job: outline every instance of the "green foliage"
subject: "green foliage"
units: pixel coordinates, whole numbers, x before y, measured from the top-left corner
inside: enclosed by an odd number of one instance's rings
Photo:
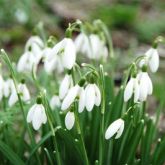
[[[116,5],[111,4],[113,5],[102,5],[97,8],[95,12],[92,13],[92,18],[96,19],[101,19],[106,24],[110,27],[116,27],[129,28],[133,27],[134,24],[136,20],[137,15],[138,7],[129,5],[115,4]]]

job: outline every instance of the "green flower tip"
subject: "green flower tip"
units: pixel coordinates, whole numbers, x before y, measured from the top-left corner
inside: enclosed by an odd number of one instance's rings
[[[142,72],[147,72],[147,65],[143,65],[142,68]]]
[[[40,96],[38,98],[37,96],[36,103],[38,104],[42,104],[42,100]]]
[[[87,79],[83,78],[79,81],[78,85],[81,87],[85,84],[86,80]]]
[[[21,82],[23,84],[25,84],[25,79],[22,79]]]

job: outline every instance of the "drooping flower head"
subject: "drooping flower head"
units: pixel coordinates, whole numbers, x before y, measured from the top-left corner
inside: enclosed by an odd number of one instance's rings
[[[30,99],[30,93],[26,85],[24,80],[22,80],[20,84],[19,83],[17,89],[21,99],[23,101],[26,103],[29,103]],[[15,89],[11,91],[11,94],[9,98],[8,103],[10,107],[12,106],[18,101],[18,97],[16,89]]]
[[[106,140],[111,139],[116,133],[115,139],[121,138],[119,137],[122,135],[124,128],[124,120],[122,119],[118,119],[114,121],[107,129],[105,133],[105,139],[108,139]]]
[[[37,130],[41,127],[41,125],[46,123],[47,121],[47,117],[46,115],[44,106],[42,105],[41,98],[38,98],[37,101],[37,103],[32,106],[28,112],[27,117],[27,122],[29,123],[31,122],[34,129]]]
[[[108,55],[108,50],[104,41],[100,39],[100,37],[98,35],[94,34],[90,34],[89,37],[84,33],[80,33],[75,40],[75,43],[77,52],[79,52],[85,55],[90,59],[99,60],[101,59],[106,60],[106,59]]]

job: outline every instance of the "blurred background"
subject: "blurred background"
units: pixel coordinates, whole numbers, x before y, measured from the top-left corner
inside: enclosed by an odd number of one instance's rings
[[[11,56],[12,60],[17,61],[19,57],[24,51],[24,46],[27,40],[35,31],[37,26],[44,26],[46,36],[53,35],[61,39],[64,35],[65,28],[67,27],[69,22],[74,22],[76,19],[92,21],[96,19],[101,19],[108,27],[111,34],[117,58],[117,77],[119,77],[123,70],[132,60],[136,55],[141,54],[148,50],[155,38],[160,35],[165,36],[165,0],[76,0],[20,0],[0,0],[0,48],[4,48]],[[165,71],[165,46],[161,45],[159,48],[161,62],[159,72],[152,76],[154,83],[154,94],[156,97],[152,98],[149,105],[150,113],[161,102],[165,100]],[[160,126],[165,128],[165,123]],[[164,115],[162,115],[162,119],[164,119]]]

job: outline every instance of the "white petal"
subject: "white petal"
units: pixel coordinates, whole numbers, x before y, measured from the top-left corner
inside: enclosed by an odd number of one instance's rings
[[[37,104],[34,110],[33,116],[32,123],[34,129],[37,130],[41,127],[43,117],[42,119],[42,108]]]
[[[139,96],[139,100],[141,101],[145,101],[147,99],[148,89],[148,80],[146,78],[146,74],[144,71],[141,76],[139,87],[139,92],[140,92]]]
[[[149,65],[152,72],[156,72],[158,70],[159,64],[159,56],[157,50],[158,49],[150,48],[146,53],[147,56],[149,60]]]
[[[80,87],[77,85],[73,87],[69,90],[69,91],[65,98],[64,99],[62,103],[61,109],[64,110],[68,109],[72,103],[73,103],[75,99],[78,94],[78,91]]]
[[[41,113],[42,118],[42,122],[44,125],[47,121],[47,116],[46,115],[44,106],[41,104],[40,106],[42,110]]]
[[[65,117],[65,125],[68,130],[71,130],[73,128],[75,120],[75,117],[73,112],[68,112]]]
[[[60,86],[59,93],[60,100],[61,99],[63,99],[66,95],[71,85],[71,83],[72,79],[70,75],[65,75],[65,76]]]
[[[14,91],[13,93],[12,91],[11,97],[10,95],[8,103],[10,107],[14,105],[18,100],[18,97],[16,91]]]
[[[30,109],[28,112],[27,117],[27,122],[30,123],[32,121],[34,112],[36,105],[35,103]]]
[[[28,89],[26,85],[24,84],[20,84],[18,87],[18,89],[21,94],[21,99],[25,102],[31,101],[30,100],[30,94]]]
[[[57,64],[57,59],[55,56],[53,59],[49,60],[45,60],[44,64],[44,68],[47,73],[49,74],[53,73],[52,72],[55,68]]]
[[[100,105],[101,101],[101,95],[100,90],[96,84],[94,84],[95,92],[95,96],[96,94],[95,99],[95,105],[98,106]]]
[[[133,93],[134,79],[135,78],[131,78],[127,84],[125,89],[124,92],[124,101],[127,102],[131,97]]]
[[[57,107],[60,107],[61,106],[61,102],[59,98],[59,96],[55,95],[51,98],[50,103],[50,107],[53,109]]]
[[[85,107],[85,92],[83,88],[81,86],[80,95],[79,93],[79,98],[78,111],[79,113],[83,112],[83,111]]]
[[[117,130],[117,135],[115,137],[115,139],[121,138],[119,137],[122,135],[124,128],[124,121],[123,121],[118,131]]]
[[[134,86],[134,102],[136,103],[138,101],[140,92],[139,89],[140,91],[138,81],[139,80],[135,79]]]
[[[63,66],[68,69],[71,69],[75,63],[76,57],[76,49],[74,44],[72,40],[68,38],[65,39],[66,44],[64,49],[64,53],[61,58],[62,60]]]
[[[123,122],[125,122],[121,119],[119,119],[115,121],[107,128],[105,135],[105,139],[109,139],[113,136],[115,136],[113,135],[119,131],[119,134],[118,136],[117,134],[117,139],[122,132],[123,128]],[[122,127],[120,131],[119,130],[120,128],[121,127]]]
[[[95,103],[95,88],[93,84],[88,84],[86,88],[85,89],[85,104],[86,108],[88,111],[92,111],[93,108]]]
[[[147,73],[146,78],[148,84],[147,89],[148,87],[148,95],[151,95],[153,91],[153,87],[152,82],[148,74]]]

